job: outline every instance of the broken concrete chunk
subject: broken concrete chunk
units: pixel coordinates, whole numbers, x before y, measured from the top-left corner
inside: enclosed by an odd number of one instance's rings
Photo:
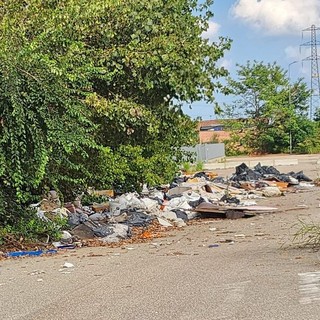
[[[170,222],[165,219],[158,217],[158,219],[157,217],[158,221],[160,224],[161,225],[165,227],[171,227],[173,226]]]

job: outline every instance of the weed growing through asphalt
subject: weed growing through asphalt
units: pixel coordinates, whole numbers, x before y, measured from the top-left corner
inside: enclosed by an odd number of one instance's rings
[[[319,249],[320,247],[320,224],[315,223],[313,222],[309,222],[309,223],[299,219],[299,223],[294,226],[298,226],[298,230],[294,233],[293,238],[293,242],[303,246],[314,247],[312,248]]]

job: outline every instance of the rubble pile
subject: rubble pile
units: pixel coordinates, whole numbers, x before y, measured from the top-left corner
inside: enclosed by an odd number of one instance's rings
[[[156,235],[158,229],[183,227],[192,219],[209,216],[214,217],[239,218],[263,212],[271,212],[278,209],[273,207],[257,206],[256,199],[272,196],[279,196],[288,191],[296,190],[300,187],[312,186],[311,179],[305,176],[303,172],[283,174],[273,167],[263,166],[259,163],[253,170],[243,163],[236,168],[236,172],[228,179],[217,176],[211,173],[199,172],[191,176],[180,176],[175,178],[170,185],[163,186],[153,189],[148,189],[145,185],[141,194],[135,193],[130,193],[114,196],[112,190],[91,191],[95,196],[100,196],[103,201],[91,203],[87,205],[82,204],[81,196],[72,203],[66,203],[62,208],[57,195],[54,191],[50,192],[49,198],[36,205],[39,218],[48,220],[50,215],[59,215],[68,219],[70,230],[63,233],[61,241],[53,244],[59,248],[64,248],[70,246],[76,241],[84,241],[89,244],[91,239],[97,239],[104,244],[112,244],[136,237],[136,239],[150,239],[152,235],[148,228]]]

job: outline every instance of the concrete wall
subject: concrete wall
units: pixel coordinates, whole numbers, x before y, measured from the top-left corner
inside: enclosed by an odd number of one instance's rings
[[[208,162],[208,161],[213,159],[225,157],[225,147],[224,143],[217,143],[215,144],[198,144],[194,147],[184,147],[183,150],[186,151],[191,152],[195,152],[196,154],[196,160],[199,161]]]

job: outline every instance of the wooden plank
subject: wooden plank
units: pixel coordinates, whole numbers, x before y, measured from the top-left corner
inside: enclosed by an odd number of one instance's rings
[[[266,212],[277,211],[278,209],[279,208],[264,206],[220,206],[215,204],[204,202],[199,205],[199,206],[195,208],[195,211],[200,212],[225,212],[229,210],[235,211],[258,212]]]

